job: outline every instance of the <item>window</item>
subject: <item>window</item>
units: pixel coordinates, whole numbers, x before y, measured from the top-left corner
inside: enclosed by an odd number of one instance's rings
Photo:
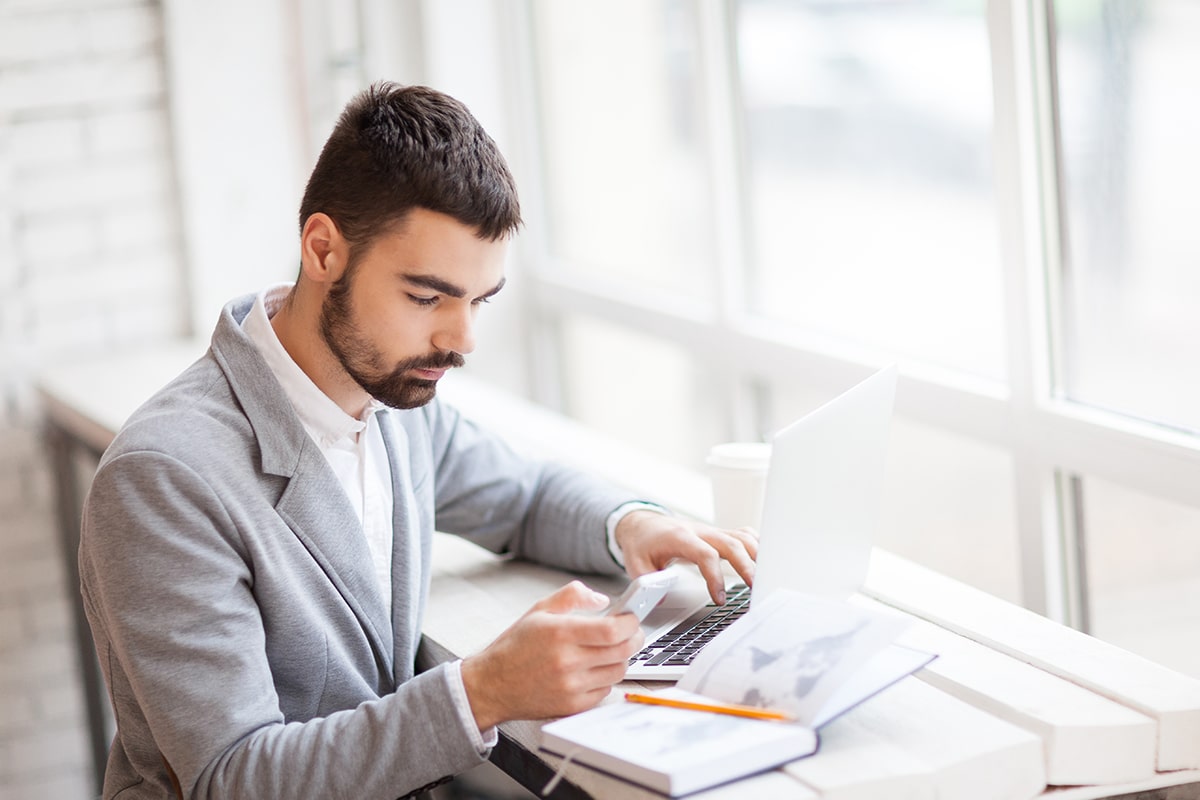
[[[936,410],[898,417],[893,436],[883,545],[1010,599],[1022,599],[1012,455],[977,431],[994,427],[1006,375],[1005,300],[993,179],[991,77],[984,3],[828,4],[745,0],[722,7],[680,2],[589,4],[584,11],[548,1],[529,4],[529,24],[535,43],[527,78],[537,95],[537,152],[545,206],[539,261],[537,311],[561,364],[558,396],[569,414],[659,455],[696,468],[710,445],[728,438],[762,438],[852,383],[875,365],[899,358],[986,388],[981,409],[948,429]],[[961,68],[943,69],[947,57]]]
[[[539,0],[533,8],[540,138],[543,146],[544,204],[551,249],[563,268],[585,274],[621,278],[686,294],[703,295],[711,292],[712,221],[705,200],[711,193],[704,160],[704,127],[700,114],[695,3],[630,0],[584,4]]]
[[[1189,194],[1198,181],[1200,10],[1187,0],[819,2],[815,0],[632,0],[565,4],[544,0],[423,2],[427,64],[473,63],[481,51],[506,79],[506,151],[516,164],[528,220],[517,254],[526,303],[511,346],[525,352],[539,398],[652,452],[698,470],[704,450],[717,440],[759,438],[892,360],[901,372],[885,502],[884,546],[940,570],[1173,664],[1164,650],[1184,627],[1122,626],[1123,619],[1180,619],[1200,570],[1193,556],[1200,536],[1200,381],[1194,380],[1200,329],[1190,305],[1198,295],[1200,239]],[[483,8],[497,21],[487,48],[437,20],[477,20]],[[460,95],[434,73],[424,79]]]
[[[1066,393],[1073,401],[1200,433],[1200,380],[1188,365],[1200,362],[1200,269],[1200,226],[1196,225],[1195,187],[1200,184],[1200,113],[1189,99],[1200,95],[1200,6],[1167,0],[1076,3],[1054,3],[1064,197],[1063,313],[1065,346],[1064,375]]]
[[[708,449],[706,444],[720,439],[720,411],[706,399],[703,372],[694,354],[674,343],[588,316],[571,314],[562,318],[559,341],[566,357],[562,371],[566,404],[577,418],[586,420],[590,426],[632,443],[654,456],[698,465]],[[605,375],[613,385],[602,386]]]
[[[1095,478],[1082,481],[1084,511],[1087,524],[1086,567],[1091,598],[1091,631],[1098,636],[1189,674],[1200,675],[1200,649],[1195,647],[1196,631],[1200,629],[1200,534],[1200,509],[1162,500]]]
[[[748,193],[750,249],[754,283],[749,305],[764,316],[895,354],[997,379],[1004,378],[1003,299],[991,157],[992,95],[983,2],[814,3],[743,0],[736,5],[737,61]]]
[[[1047,267],[1053,276],[1057,259],[1058,360],[1052,375],[1057,395],[1099,427],[1096,436],[1081,439],[1071,469],[1062,471],[1072,490],[1061,499],[1069,520],[1064,536],[1083,600],[1081,623],[1094,633],[1180,669],[1200,675],[1194,652],[1177,644],[1188,640],[1200,615],[1196,580],[1200,580],[1200,530],[1194,479],[1188,467],[1194,463],[1200,424],[1200,384],[1187,366],[1200,357],[1200,330],[1190,300],[1200,294],[1195,265],[1200,255],[1200,235],[1192,221],[1191,187],[1200,176],[1200,161],[1193,150],[1200,122],[1187,99],[1200,90],[1200,11],[1191,4],[1161,0],[1079,3],[1056,0],[1046,13],[1056,126],[1054,186],[1059,205],[1051,218],[1060,242]],[[1132,450],[1110,433],[1132,433],[1136,439]],[[1123,456],[1136,462],[1123,468],[1114,461]]]

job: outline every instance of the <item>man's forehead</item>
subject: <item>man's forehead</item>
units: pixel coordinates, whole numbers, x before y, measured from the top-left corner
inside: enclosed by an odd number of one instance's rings
[[[447,261],[493,262],[502,261],[507,249],[509,237],[492,240],[481,236],[476,228],[460,222],[448,216],[418,209],[411,213],[404,224],[389,225],[375,234],[364,249],[368,251],[380,251],[397,255],[408,253],[420,254],[424,259],[437,259],[444,255]]]
[[[375,276],[375,280],[395,281],[407,290],[442,294],[451,297],[476,299],[489,297],[497,293],[505,283],[506,258],[503,245],[473,243],[464,247],[437,237],[426,237],[418,241],[378,237],[370,251],[363,254],[360,264]]]

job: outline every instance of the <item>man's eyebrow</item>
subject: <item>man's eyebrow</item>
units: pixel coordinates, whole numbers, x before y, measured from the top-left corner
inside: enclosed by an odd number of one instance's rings
[[[497,294],[506,284],[506,278],[502,277],[498,283],[493,288],[482,295],[480,299],[487,299]]]
[[[465,297],[467,293],[465,289],[436,276],[424,274],[403,274],[403,278],[406,282],[419,286],[456,298]],[[501,278],[498,284],[480,297],[487,298],[499,292],[506,282],[506,278]]]
[[[434,275],[418,274],[403,274],[402,279],[409,283],[460,299],[466,295],[466,290]]]

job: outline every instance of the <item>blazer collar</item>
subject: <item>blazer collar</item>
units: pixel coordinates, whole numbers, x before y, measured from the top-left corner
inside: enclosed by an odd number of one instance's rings
[[[309,438],[285,394],[259,351],[242,329],[241,324],[253,306],[256,295],[249,295],[232,300],[223,309],[212,337],[211,349],[253,429],[261,452],[263,472],[290,478],[297,470],[297,460]]]

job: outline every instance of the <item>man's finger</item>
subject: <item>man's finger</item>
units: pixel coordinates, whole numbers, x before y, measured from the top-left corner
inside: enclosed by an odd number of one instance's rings
[[[650,558],[639,555],[626,556],[626,572],[632,579],[648,573],[656,571],[658,568]]]
[[[756,561],[758,556],[759,535],[755,529],[748,527],[733,529],[730,533],[738,538],[743,544],[750,558]]]
[[[756,541],[747,542],[748,537],[744,532],[739,536],[735,531],[719,531],[706,538],[717,551],[733,568],[748,586],[752,586],[755,573],[757,552]]]
[[[598,610],[606,607],[610,600],[608,596],[602,593],[594,591],[578,580],[573,580],[550,595],[535,603],[531,610],[538,610],[553,613],[564,614],[577,610]]]
[[[592,670],[618,666],[623,670],[617,679],[623,678],[623,671],[630,658],[640,651],[646,639],[639,628],[634,635],[625,640],[613,645],[584,648],[584,656],[590,664]]]
[[[711,598],[719,605],[724,604],[725,600],[725,578],[721,566],[721,555],[717,549],[700,537],[696,537],[684,553],[684,557],[696,565],[705,581]]]
[[[620,614],[612,616],[572,618],[569,623],[573,627],[575,644],[590,648],[605,648],[622,645],[636,636],[641,636],[640,624],[633,614]]]

